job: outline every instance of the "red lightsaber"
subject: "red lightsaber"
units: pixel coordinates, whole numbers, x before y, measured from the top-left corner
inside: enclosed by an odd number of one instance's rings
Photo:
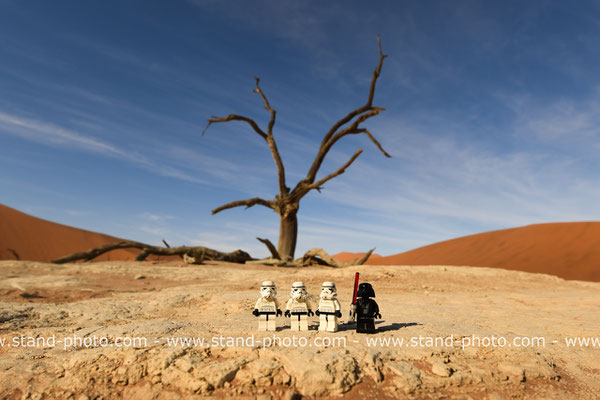
[[[356,318],[356,313],[357,295],[359,283],[359,272],[356,272],[355,274],[354,287],[352,301],[350,311],[350,322],[355,322]]]

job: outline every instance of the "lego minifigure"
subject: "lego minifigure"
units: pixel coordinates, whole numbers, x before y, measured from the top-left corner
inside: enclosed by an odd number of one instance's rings
[[[378,305],[371,297],[375,297],[375,293],[370,283],[360,283],[357,294],[356,317],[357,320],[356,333],[376,333],[374,318],[381,318]]]
[[[259,318],[259,324],[258,331],[276,331],[276,325],[275,320],[276,316],[282,315],[282,312],[279,307],[279,304],[276,297],[277,293],[276,287],[274,281],[264,281],[261,286],[260,293],[261,297],[257,301],[254,309],[252,313]]]
[[[341,305],[337,298],[337,291],[335,283],[331,282],[323,282],[320,297],[319,306],[316,315],[320,317],[319,331],[337,332],[338,328],[338,320],[341,316]]]
[[[308,322],[307,317],[314,315],[311,309],[311,305],[308,299],[308,296],[304,282],[293,282],[290,294],[291,298],[287,302],[286,307],[285,316],[291,318],[291,330],[300,331],[308,331]]]

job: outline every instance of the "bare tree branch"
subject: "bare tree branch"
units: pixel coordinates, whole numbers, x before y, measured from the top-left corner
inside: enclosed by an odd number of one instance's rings
[[[379,61],[377,66],[374,71],[370,86],[369,95],[366,104],[352,111],[347,115],[334,124],[324,137],[322,143],[327,142],[332,135],[342,126],[352,120],[355,116],[364,112],[371,108],[374,96],[376,82],[381,72],[383,61],[387,56],[382,50],[381,39],[378,35],[379,57]]]
[[[383,61],[387,56],[387,55],[383,53],[381,41],[381,38],[378,34],[378,42],[379,56],[380,56],[378,64],[374,71],[370,87],[369,95],[367,103],[369,105],[373,104],[372,103],[375,91],[376,82],[381,72]]]
[[[266,139],[270,149],[273,158],[277,167],[279,188],[282,195],[287,194],[289,190],[287,187],[285,179],[285,169],[273,135],[273,128],[276,118],[276,111],[271,107],[269,102],[259,86],[260,78],[255,77],[256,85],[254,92],[259,94],[263,100],[266,109],[270,112],[270,120],[268,126],[267,135]]]
[[[328,175],[322,179],[311,185],[310,184],[310,189],[318,189],[324,184],[328,181],[340,175],[345,172],[346,168],[348,168],[356,159],[363,151],[363,149],[359,149],[344,165],[334,172]]]
[[[352,133],[358,133],[359,125],[367,119],[379,114],[384,108],[372,106],[375,90],[377,80],[380,75],[384,59],[388,56],[382,52],[381,40],[378,35],[379,57],[379,61],[374,71],[370,86],[369,93],[366,104],[352,111],[333,125],[323,138],[319,151],[313,162],[307,175],[306,181],[314,182],[319,169],[330,148],[341,138],[346,135]],[[358,117],[351,125],[340,131],[339,130],[341,127],[350,122],[357,116]],[[380,151],[382,150],[379,144]]]
[[[247,209],[255,205],[261,205],[273,209],[273,202],[269,201],[259,198],[251,198],[253,199],[235,201],[228,203],[217,208],[212,210],[211,214],[215,214],[226,209],[235,208],[235,207],[246,206]]]
[[[365,113],[361,115],[349,126],[338,132],[326,143],[321,145],[321,147],[307,176],[307,180],[312,182],[316,177],[316,175],[323,161],[331,148],[338,140],[347,135],[352,134],[365,133],[386,157],[391,157],[382,147],[381,145],[367,129],[363,128],[359,128],[359,124],[374,116],[378,115],[385,108],[379,107],[372,107]]]
[[[263,138],[267,142],[278,171],[278,180],[280,193],[284,195],[289,192],[289,188],[287,188],[285,177],[285,169],[273,135],[273,129],[276,119],[276,112],[270,105],[268,100],[262,91],[259,84],[260,79],[255,76],[256,88],[252,91],[259,94],[265,104],[265,108],[270,112],[270,119],[268,126],[267,133],[264,132],[253,119],[243,116],[235,114],[231,114],[226,117],[211,116],[211,118],[202,133],[202,136],[213,123],[222,123],[232,121],[241,121],[245,122],[251,126],[255,132]]]
[[[254,92],[259,94],[265,104],[265,109],[267,109],[270,113],[270,120],[268,125],[268,129],[267,131],[268,135],[272,135],[272,129],[274,125],[276,117],[276,111],[271,107],[269,102],[259,86],[260,79],[259,77],[255,77],[256,87],[254,90]]]
[[[257,237],[257,240],[266,245],[271,254],[273,259],[281,260],[281,257],[278,252],[276,248],[270,240],[265,238],[265,239]]]
[[[358,129],[351,133],[365,133],[369,138],[378,148],[386,157],[391,158],[391,155],[385,151],[381,145],[370,132],[365,128],[362,128]]]
[[[203,129],[202,136],[206,132],[209,127],[214,123],[221,123],[231,121],[242,121],[248,123],[254,130],[258,134],[264,139],[267,140],[267,135],[258,125],[253,119],[243,116],[235,114],[231,114],[226,117],[211,116],[211,119],[208,120],[208,123],[204,130]]]

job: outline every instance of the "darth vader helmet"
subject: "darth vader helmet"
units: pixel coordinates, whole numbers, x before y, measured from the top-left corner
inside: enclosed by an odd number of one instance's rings
[[[373,288],[370,283],[360,283],[359,286],[357,293],[357,297],[375,297],[375,293]]]

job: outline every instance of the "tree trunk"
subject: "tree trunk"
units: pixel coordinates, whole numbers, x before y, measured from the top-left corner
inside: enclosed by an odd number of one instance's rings
[[[285,216],[280,216],[280,230],[278,244],[278,252],[282,259],[283,260],[288,259],[293,260],[296,245],[298,224],[297,221],[297,215],[295,211]]]

